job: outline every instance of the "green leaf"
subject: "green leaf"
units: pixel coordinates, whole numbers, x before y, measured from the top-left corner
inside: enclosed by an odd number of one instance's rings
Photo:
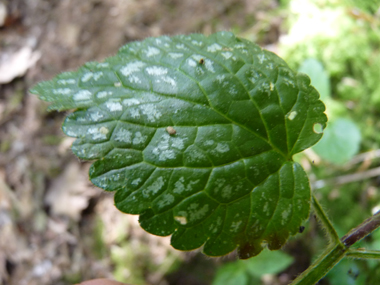
[[[281,251],[275,251],[263,250],[259,255],[254,258],[247,260],[240,260],[233,262],[227,263],[220,267],[217,272],[212,284],[214,285],[225,284],[237,284],[241,285],[248,284],[258,284],[261,277],[266,274],[274,275],[283,271],[294,262],[294,258],[291,256]],[[252,275],[258,282],[252,282]]]
[[[316,59],[312,58],[310,58],[305,60],[299,68],[298,72],[301,72],[306,74],[310,77],[311,81],[311,83],[317,90],[320,94],[320,96],[321,100],[325,101],[327,99],[331,97],[331,93],[330,80],[328,73],[325,70],[321,62]]]
[[[240,259],[240,261],[227,263],[219,268],[216,274],[212,283],[212,285],[233,285],[237,284],[242,285],[246,285],[250,284],[251,275],[250,277],[247,271],[245,264],[242,264]],[[260,283],[260,280],[256,280],[257,282],[255,283]]]
[[[293,257],[281,251],[275,251],[263,250],[257,257],[246,261],[246,268],[253,276],[260,277],[266,274],[270,274],[274,275],[281,272],[291,265],[294,261]]]
[[[359,130],[355,123],[348,119],[343,118],[339,118],[329,123],[329,128],[324,132],[324,136],[313,148],[316,153],[324,159],[330,162],[337,164],[343,164],[350,160],[354,155],[358,152],[361,140],[361,135]]]
[[[308,217],[310,206],[310,191],[308,179],[300,165],[292,161],[293,155],[311,146],[322,137],[314,126],[324,128],[326,124],[325,108],[307,76],[294,73],[282,59],[252,43],[227,32],[220,32],[207,37],[200,34],[184,36],[149,38],[141,42],[130,43],[120,49],[119,53],[102,63],[88,63],[77,71],[62,74],[50,81],[40,83],[30,91],[44,100],[51,102],[50,109],[64,110],[78,109],[66,118],[62,129],[69,136],[77,138],[71,149],[80,159],[95,160],[90,170],[90,178],[95,185],[108,191],[115,191],[115,205],[123,212],[140,215],[140,224],[147,232],[162,236],[172,235],[171,245],[180,250],[193,250],[203,245],[203,253],[212,256],[224,255],[237,248],[242,259],[259,254],[265,242],[270,249],[280,249],[290,234],[295,234],[303,220]]]

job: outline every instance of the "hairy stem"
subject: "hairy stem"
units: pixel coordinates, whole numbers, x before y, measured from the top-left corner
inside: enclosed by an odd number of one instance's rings
[[[340,239],[339,239],[337,234],[326,214],[316,199],[314,195],[312,197],[312,201],[315,213],[321,221],[322,225],[328,233],[333,242],[312,265],[294,280],[291,284],[294,285],[309,285],[316,284],[321,279],[338,263],[345,257],[356,258],[363,258],[380,259],[380,251],[372,251],[352,250],[348,249],[354,244],[362,239],[380,227],[380,211],[353,229]]]
[[[314,211],[315,214],[322,224],[323,228],[326,232],[330,240],[335,244],[340,243],[340,240],[338,235],[331,222],[328,218],[327,215],[319,203],[315,196],[313,192],[312,193],[312,204]]]
[[[328,273],[336,264],[340,262],[341,259],[345,257],[346,251],[349,249],[343,245],[340,241],[338,244],[333,244],[325,250],[319,258],[306,270],[294,280],[291,284],[294,285],[311,285],[316,283]]]

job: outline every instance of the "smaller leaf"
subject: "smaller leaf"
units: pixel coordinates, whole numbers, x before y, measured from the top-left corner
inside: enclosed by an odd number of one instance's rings
[[[261,252],[257,257],[250,259],[246,261],[241,261],[246,263],[246,267],[249,273],[251,273],[253,276],[260,277],[266,274],[270,274],[274,275],[279,273],[284,270],[294,262],[294,258],[291,256],[281,251],[271,251],[266,249]]]
[[[294,262],[294,258],[286,253],[279,251],[271,251],[265,248],[260,254],[255,257],[248,260],[240,260],[226,264],[220,267],[213,282],[213,285],[226,284],[258,284],[261,277],[266,274],[274,275],[281,272]],[[255,280],[257,277],[257,282],[253,283],[252,276]]]
[[[320,156],[327,161],[337,164],[343,164],[348,161],[358,152],[361,140],[361,135],[359,130],[355,123],[348,119],[340,118],[330,123],[328,128],[324,131],[324,135],[320,141],[313,147],[314,151]]]
[[[299,72],[307,74],[310,77],[311,83],[317,90],[320,94],[320,99],[323,101],[329,98],[330,98],[331,89],[330,86],[330,79],[328,74],[325,70],[321,62],[316,59],[313,58],[309,58],[304,61],[300,67],[298,71]]]
[[[232,262],[224,265],[219,268],[213,281],[212,285],[233,285],[237,284],[241,285],[245,285],[249,284],[250,278],[250,277],[247,273],[245,265],[244,265],[242,261]]]

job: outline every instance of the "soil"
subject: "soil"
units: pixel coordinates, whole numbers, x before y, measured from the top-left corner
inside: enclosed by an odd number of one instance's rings
[[[160,238],[147,234],[139,227],[136,216],[123,215],[113,207],[113,195],[96,188],[88,181],[89,163],[79,161],[69,150],[73,140],[64,136],[60,128],[65,114],[46,111],[47,104],[27,92],[38,81],[50,79],[58,73],[75,69],[88,61],[98,61],[116,53],[119,47],[131,41],[140,40],[150,36],[169,35],[198,32],[208,34],[222,30],[233,30],[243,33],[264,28],[259,39],[261,44],[273,44],[278,40],[281,18],[266,16],[270,11],[278,6],[277,1],[265,0],[104,0],[0,0],[0,284],[34,285],[51,284],[72,284],[93,278],[121,278],[132,284],[210,284],[220,259],[215,261],[204,257],[197,253],[183,253],[171,249],[169,238]],[[172,270],[180,265],[181,271]]]

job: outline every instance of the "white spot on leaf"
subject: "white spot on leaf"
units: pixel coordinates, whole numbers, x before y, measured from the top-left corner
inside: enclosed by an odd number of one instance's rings
[[[124,76],[128,76],[133,73],[136,72],[140,71],[142,67],[144,67],[146,64],[144,62],[138,61],[134,61],[136,62],[128,63],[127,65],[120,69],[120,71]]]
[[[168,54],[171,58],[175,59],[183,57],[183,53],[170,53]]]
[[[221,50],[222,50],[222,48],[219,44],[215,43],[207,47],[207,51],[210,52],[215,52]]]
[[[68,88],[61,88],[57,89],[53,89],[53,94],[60,95],[67,95],[71,94],[72,90]]]
[[[148,50],[145,50],[145,52],[148,58],[149,57],[154,56],[154,55],[158,55],[160,52],[160,50],[154,47],[148,47]]]
[[[120,102],[116,102],[108,101],[107,103],[106,101],[106,106],[109,110],[109,111],[113,112],[111,111],[121,111],[123,109],[121,104]]]
[[[132,133],[129,131],[125,129],[120,129],[115,133],[115,137],[114,140],[116,141],[128,143],[132,143],[131,142]]]
[[[168,69],[161,67],[157,66],[153,66],[151,67],[147,67],[146,70],[149,75],[160,76],[160,75],[164,75],[168,73]]]
[[[73,100],[78,101],[88,100],[91,99],[92,93],[90,91],[86,90],[82,90],[73,95]]]

